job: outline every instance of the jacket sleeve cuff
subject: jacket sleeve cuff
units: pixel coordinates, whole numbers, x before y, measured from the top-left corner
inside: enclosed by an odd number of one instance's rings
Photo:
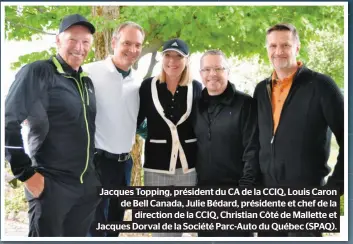
[[[26,181],[33,176],[36,172],[33,167],[29,167],[25,169],[24,169],[20,175],[16,175],[16,178],[22,182],[25,182]]]

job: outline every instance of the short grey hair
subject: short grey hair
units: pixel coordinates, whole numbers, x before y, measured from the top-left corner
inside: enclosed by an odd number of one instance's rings
[[[226,66],[225,68],[227,68],[228,70],[229,66],[228,61],[226,56],[221,50],[213,49],[212,50],[208,50],[201,56],[200,63],[200,67],[202,67],[202,62],[204,57],[210,55],[214,55],[223,57],[224,62]]]
[[[113,37],[117,39],[118,41],[120,38],[120,32],[125,28],[129,27],[137,29],[142,33],[144,39],[145,35],[143,28],[140,25],[136,23],[131,21],[126,21],[128,22],[124,22],[121,24],[115,29],[113,33]]]
[[[298,43],[296,44],[300,45],[300,42],[299,35],[294,25],[287,23],[279,23],[269,28],[266,33],[266,45],[267,43],[267,37],[271,32],[276,31],[289,31],[292,33],[293,39]]]

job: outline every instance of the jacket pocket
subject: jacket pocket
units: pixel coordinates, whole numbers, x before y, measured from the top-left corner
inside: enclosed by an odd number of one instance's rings
[[[165,170],[169,170],[169,166],[171,158],[171,145],[166,141],[168,140],[156,140],[152,139],[145,142],[145,152],[144,154],[145,158],[144,167],[147,168]]]
[[[185,143],[190,143],[197,142],[197,138],[195,138],[191,139],[185,140]]]
[[[44,176],[43,175],[44,179],[44,186],[42,191],[37,198],[39,199],[43,197],[45,194],[47,190],[48,186],[48,177]]]
[[[150,139],[150,143],[167,143],[167,140],[160,140],[154,139]]]

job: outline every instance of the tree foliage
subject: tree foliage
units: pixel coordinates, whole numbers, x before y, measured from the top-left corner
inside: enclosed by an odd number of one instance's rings
[[[344,46],[343,48],[344,39],[343,35],[336,36],[335,33],[322,31],[324,32],[319,32],[320,39],[316,41],[311,42],[308,46],[308,54],[310,58],[307,63],[307,66],[327,75],[334,78],[339,87],[344,88]]]
[[[323,40],[322,33],[331,33],[331,37],[335,38],[343,36],[344,24],[343,6],[116,6],[119,10],[119,16],[114,18],[103,15],[92,15],[92,6],[6,6],[5,11],[5,35],[8,40],[31,40],[47,33],[55,33],[63,16],[74,13],[79,13],[85,16],[97,26],[98,33],[107,30],[111,30],[121,22],[129,20],[134,21],[142,25],[146,33],[146,38],[142,56],[150,53],[154,53],[160,49],[164,41],[176,37],[184,39],[190,46],[192,52],[202,52],[211,48],[221,49],[226,55],[235,57],[239,59],[248,58],[259,55],[261,61],[268,62],[265,46],[266,29],[273,24],[281,22],[288,22],[294,24],[298,29],[302,46],[300,59],[305,63],[320,64],[321,71],[331,74],[336,81],[339,74],[343,74],[343,68],[320,59],[321,55],[326,56],[328,50],[323,47],[335,45],[333,49],[339,52],[335,59],[342,58],[342,62],[338,61],[340,66],[343,62],[343,42],[337,41],[328,38]],[[13,67],[18,67],[26,62],[32,61],[39,56],[46,58],[51,52],[33,54],[20,59]],[[318,60],[312,61],[313,53],[309,53],[309,47],[313,42],[320,43],[323,48],[316,48],[319,53],[315,54]],[[91,61],[95,59],[92,52],[87,61]]]

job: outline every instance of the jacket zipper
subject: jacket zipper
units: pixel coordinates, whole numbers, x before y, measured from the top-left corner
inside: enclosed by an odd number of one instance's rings
[[[267,93],[269,100],[270,107],[271,111],[271,131],[272,137],[270,143],[271,141],[271,146],[272,146],[274,141],[275,135],[274,129],[273,112],[271,100],[272,100],[271,97],[271,83],[266,85]]]
[[[69,76],[64,76],[67,78],[73,79],[76,83],[78,88],[82,103],[84,112],[84,116],[86,127],[87,134],[88,138],[87,143],[86,162],[85,167],[83,171],[80,176],[80,183],[83,184],[83,176],[86,171],[88,167],[89,157],[90,139],[90,135],[88,125],[86,110],[86,106],[84,98],[84,96],[83,86],[81,89],[80,83],[82,84],[81,76],[80,75],[80,80],[81,82],[79,83],[76,78]],[[87,86],[85,86],[86,90],[86,95],[87,107],[89,104],[89,100],[88,95]]]
[[[266,92],[268,96],[269,100],[268,99],[269,103],[271,112],[271,132],[272,136],[270,141],[271,147],[271,168],[273,168],[269,170],[269,172],[270,174],[273,170],[274,172],[274,157],[275,151],[274,142],[275,138],[274,125],[273,114],[273,110],[271,100],[272,102],[271,95],[271,82],[268,84],[266,84]],[[271,175],[278,184],[278,181],[276,175],[277,174]]]
[[[83,86],[83,83],[81,79],[81,76],[80,79],[82,86],[82,90],[84,86],[86,93],[86,105],[89,106],[89,96],[86,82]]]
[[[279,119],[276,131],[274,132],[273,110],[272,108],[271,97],[271,83],[268,85],[267,83],[267,91],[269,99],[271,110],[272,120],[272,130],[271,147],[271,159],[272,165],[274,164],[274,160],[275,148],[274,143],[275,137],[281,123],[281,119],[283,115],[285,109],[288,104],[289,99],[292,94],[294,90],[294,79],[296,78],[297,74],[293,77],[293,81],[291,87],[283,105]],[[277,178],[275,178],[277,182],[278,182]]]

